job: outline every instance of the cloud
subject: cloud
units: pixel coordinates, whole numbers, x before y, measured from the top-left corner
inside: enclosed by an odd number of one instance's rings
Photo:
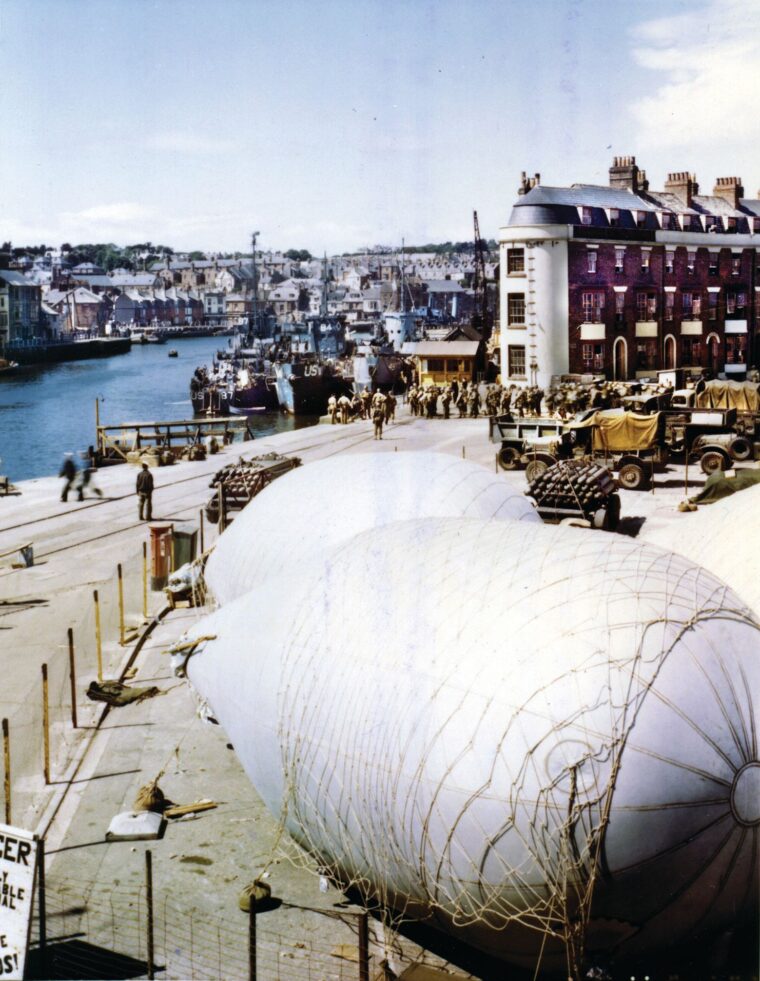
[[[132,202],[121,202],[110,204],[98,205],[76,212],[63,212],[60,217],[63,223],[74,223],[103,222],[121,224],[129,224],[150,219],[152,211],[140,204]]]
[[[633,57],[643,69],[661,74],[662,80],[654,93],[633,101],[631,112],[637,124],[637,144],[647,148],[686,148],[690,150],[721,147],[725,158],[741,159],[747,155],[747,148],[760,139],[760,115],[756,112],[760,97],[760,73],[757,69],[760,31],[760,5],[742,0],[710,0],[700,7],[693,5],[686,14],[655,19],[638,25],[633,32]]]
[[[212,137],[199,133],[183,131],[166,131],[147,137],[145,144],[148,149],[163,151],[185,155],[198,155],[211,156],[233,152],[236,148],[235,142],[231,140]]]

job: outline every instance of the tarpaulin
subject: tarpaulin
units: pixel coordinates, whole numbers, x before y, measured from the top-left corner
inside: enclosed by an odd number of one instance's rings
[[[736,470],[735,476],[729,477],[721,470],[716,471],[708,477],[700,493],[689,499],[693,503],[704,505],[715,502],[754,485],[760,484],[760,470],[748,469]]]
[[[598,451],[623,452],[628,451],[632,452],[651,448],[657,441],[660,414],[642,415],[630,412],[621,413],[598,411],[581,423],[573,423],[570,428],[575,429],[593,427],[593,450]]]
[[[696,406],[700,408],[714,408],[729,409],[734,408],[740,412],[749,412],[756,413],[760,411],[760,397],[757,383],[733,381],[714,380],[707,382],[703,390],[696,395]]]

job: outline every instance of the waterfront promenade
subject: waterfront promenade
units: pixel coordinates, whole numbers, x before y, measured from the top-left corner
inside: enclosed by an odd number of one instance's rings
[[[12,553],[28,542],[34,546],[35,565],[14,570],[6,557],[0,570],[0,638],[5,681],[0,691],[0,714],[10,722],[13,822],[47,837],[50,907],[59,918],[47,931],[61,937],[82,931],[95,948],[145,958],[143,843],[105,843],[104,836],[112,816],[131,807],[139,788],[160,774],[160,787],[180,805],[208,797],[220,805],[192,819],[170,824],[163,839],[152,843],[156,895],[161,896],[163,935],[159,954],[170,977],[246,977],[246,923],[236,906],[239,891],[262,872],[283,906],[259,917],[260,977],[356,977],[357,912],[331,887],[321,892],[318,877],[284,858],[277,824],[263,807],[220,729],[200,722],[189,687],[171,675],[165,651],[203,611],[178,609],[153,621],[164,608],[163,594],[150,594],[148,624],[142,618],[142,549],[148,527],[137,520],[134,467],[120,466],[98,472],[97,479],[105,498],[61,504],[59,478],[44,478],[19,484],[20,495],[0,499],[0,553]],[[487,420],[414,419],[401,406],[398,421],[386,428],[382,442],[373,440],[371,422],[317,426],[232,446],[205,461],[155,470],[154,520],[196,522],[209,494],[209,478],[225,463],[271,451],[300,457],[304,465],[340,453],[439,450],[494,468],[494,446],[487,440]],[[131,684],[157,686],[164,694],[140,704],[109,710],[85,698],[86,687],[96,676],[93,589],[100,594],[104,676],[117,679],[128,665],[136,672]],[[689,519],[674,510],[683,493],[683,476],[676,471],[651,494],[623,492],[623,514],[658,522]],[[370,932],[373,977],[389,957],[397,974],[423,953],[411,940],[395,941],[385,950],[383,926],[373,922]],[[41,664],[49,666],[52,744],[51,784],[43,779]],[[118,637],[116,563],[123,565],[128,627],[138,628],[134,640],[122,647]],[[72,729],[67,635],[72,628],[76,648],[78,729]],[[488,964],[464,964],[457,951],[458,971],[489,977]],[[502,474],[516,489],[525,490],[524,472]],[[217,528],[205,524],[206,547],[214,543]],[[428,952],[425,961],[440,966],[442,960]]]

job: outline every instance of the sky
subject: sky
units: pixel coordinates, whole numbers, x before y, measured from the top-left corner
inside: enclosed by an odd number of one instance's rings
[[[749,198],[760,188],[760,69],[760,0],[298,0],[0,0],[0,240],[19,244],[109,242],[125,245],[148,241],[182,250],[246,251],[254,230],[263,249],[306,248],[315,253],[473,238],[473,209],[478,211],[482,236],[497,238],[515,199],[521,171],[540,172],[542,184],[606,183],[613,155],[634,155],[655,190],[671,171],[691,170],[707,194],[718,176],[741,176]]]

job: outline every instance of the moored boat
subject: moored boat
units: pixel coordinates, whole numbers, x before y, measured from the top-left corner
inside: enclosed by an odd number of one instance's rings
[[[275,368],[277,393],[281,407],[290,414],[308,414],[323,415],[327,410],[327,402],[331,395],[351,394],[351,381],[344,377],[333,362],[321,360],[315,357],[305,357],[276,363]]]

